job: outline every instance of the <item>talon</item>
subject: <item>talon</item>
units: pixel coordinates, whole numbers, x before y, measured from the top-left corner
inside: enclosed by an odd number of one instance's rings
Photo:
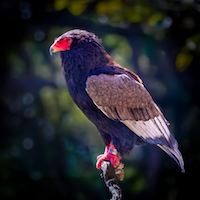
[[[103,161],[107,161],[106,160],[111,162],[111,164],[114,168],[118,166],[120,162],[121,158],[118,154],[117,156],[117,151],[116,149],[112,143],[111,142],[109,146],[106,146],[104,154],[102,154],[98,156],[97,155],[97,159],[96,168],[99,169],[101,168],[101,164]]]

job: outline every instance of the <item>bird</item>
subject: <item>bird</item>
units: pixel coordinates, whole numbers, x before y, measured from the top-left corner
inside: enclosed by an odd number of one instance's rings
[[[172,134],[169,127],[169,123],[145,87],[142,81],[137,74],[121,66],[114,61],[111,56],[107,53],[102,45],[102,40],[97,36],[94,33],[79,29],[74,29],[66,32],[55,39],[49,50],[51,55],[56,52],[60,52],[61,63],[67,87],[70,95],[75,103],[85,115],[97,128],[105,144],[105,152],[97,157],[96,168],[100,169],[103,161],[110,161],[113,167],[117,167],[124,154],[129,154],[136,145],[141,146],[147,144],[152,144],[157,146],[167,153],[171,157],[175,160],[182,172],[185,172],[182,154],[179,150],[177,141]]]

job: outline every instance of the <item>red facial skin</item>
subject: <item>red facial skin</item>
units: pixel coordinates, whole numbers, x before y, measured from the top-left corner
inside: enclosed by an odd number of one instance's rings
[[[66,38],[56,41],[55,42],[52,46],[51,48],[53,49],[53,52],[63,51],[68,50],[70,50],[71,42],[72,44],[73,40],[71,37],[64,37]]]

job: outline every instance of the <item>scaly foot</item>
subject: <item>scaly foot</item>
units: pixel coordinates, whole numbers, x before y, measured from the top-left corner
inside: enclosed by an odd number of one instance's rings
[[[99,155],[97,158],[96,168],[99,169],[101,168],[101,163],[104,161],[110,161],[112,165],[114,168],[118,166],[120,162],[121,158],[118,154],[117,156],[117,151],[115,147],[112,143],[112,141],[109,146],[106,146],[104,154]]]

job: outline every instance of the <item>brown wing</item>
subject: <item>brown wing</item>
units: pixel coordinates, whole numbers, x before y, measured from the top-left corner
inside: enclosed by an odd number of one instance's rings
[[[167,125],[167,120],[163,116],[159,109],[154,102],[150,95],[141,83],[130,77],[125,74],[115,75],[111,75],[101,74],[99,75],[93,75],[88,78],[86,82],[86,90],[90,97],[100,110],[107,116],[112,119],[118,119],[139,136],[145,139],[150,138],[152,139],[164,137],[168,142],[170,137],[170,132]]]
[[[152,99],[150,95],[144,87],[141,82],[136,79],[130,75],[130,78],[127,74],[113,75],[99,74],[101,75],[93,75],[89,77],[86,82],[86,90],[88,94],[93,101],[100,110],[108,117],[112,119],[119,120],[124,124],[131,130],[140,137],[149,143],[154,144],[158,146],[174,159],[184,172],[184,162],[181,154],[178,148],[178,143],[171,134],[168,126],[169,124],[157,106]]]

